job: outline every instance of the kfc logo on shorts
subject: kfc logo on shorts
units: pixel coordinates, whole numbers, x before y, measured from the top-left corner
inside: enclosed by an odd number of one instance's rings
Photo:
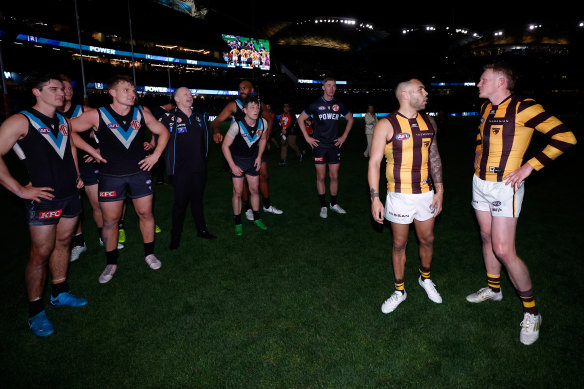
[[[324,161],[324,157],[314,157],[314,161],[317,162],[322,162]]]
[[[39,132],[44,135],[44,134],[48,134],[50,131],[50,129],[45,127],[43,127],[38,129]]]
[[[56,218],[60,217],[62,214],[62,209],[59,210],[42,212],[39,213],[39,220],[49,219]]]
[[[99,197],[104,198],[111,198],[116,196],[116,191],[100,191],[99,193]]]
[[[68,130],[66,125],[64,124],[60,124],[59,129],[60,133],[64,136],[67,136],[68,134]]]
[[[339,111],[339,106],[336,104],[335,103],[332,107],[332,110],[335,112]]]
[[[492,204],[493,206],[497,207],[501,206],[502,202],[500,201],[493,201]]]
[[[131,123],[131,128],[135,130],[139,130],[141,127],[141,125],[139,121],[137,120],[132,120]]]
[[[410,138],[410,134],[408,133],[401,133],[396,136],[396,140],[402,141],[406,140]]]
[[[107,125],[108,128],[112,130],[117,130],[115,129],[119,128],[119,124],[115,123],[111,123]]]

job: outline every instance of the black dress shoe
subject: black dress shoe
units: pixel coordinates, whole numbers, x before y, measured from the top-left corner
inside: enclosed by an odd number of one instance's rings
[[[197,233],[197,235],[198,237],[211,240],[217,238],[216,236],[210,233],[206,230],[204,230]]]

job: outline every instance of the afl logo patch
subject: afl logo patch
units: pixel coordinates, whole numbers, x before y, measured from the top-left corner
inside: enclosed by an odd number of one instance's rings
[[[339,106],[336,104],[335,103],[332,107],[332,110],[335,112],[339,111]]]
[[[322,106],[320,106],[319,105],[318,110],[322,110],[320,111],[325,110],[326,110],[326,107]]]
[[[50,132],[49,128],[43,127],[38,129],[39,133],[44,134],[48,134]]]
[[[502,202],[500,201],[494,201],[493,200],[492,205],[496,207],[501,206]]]
[[[139,130],[141,127],[141,125],[139,121],[137,120],[132,120],[131,123],[131,127],[135,130]]]
[[[115,129],[119,128],[119,124],[115,123],[111,123],[107,125],[108,128],[112,130],[116,130]]]
[[[67,126],[64,124],[60,124],[59,129],[60,133],[64,136],[67,136],[68,134]]]
[[[410,134],[408,133],[401,133],[396,136],[396,140],[402,141],[406,140],[410,138]]]

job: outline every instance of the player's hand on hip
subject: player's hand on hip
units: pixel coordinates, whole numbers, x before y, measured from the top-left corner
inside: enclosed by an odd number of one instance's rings
[[[150,171],[155,163],[156,163],[158,159],[153,155],[150,155],[145,158],[139,162],[139,166],[141,170],[146,171]]]
[[[54,189],[50,187],[33,187],[32,184],[29,184],[23,188],[22,192],[17,195],[23,199],[32,200],[36,201],[40,203],[43,199],[50,200],[54,199],[54,195],[50,192],[54,192]]]
[[[313,148],[318,146],[319,142],[320,141],[314,138],[309,136],[306,140],[309,145]]]
[[[518,169],[508,174],[507,176],[503,177],[504,182],[505,180],[505,185],[509,185],[511,184],[517,187],[519,187],[526,178],[530,175],[533,170],[533,167],[527,163],[526,163]]]
[[[339,148],[343,145],[347,138],[342,136],[336,139],[335,140],[335,146],[339,147]]]

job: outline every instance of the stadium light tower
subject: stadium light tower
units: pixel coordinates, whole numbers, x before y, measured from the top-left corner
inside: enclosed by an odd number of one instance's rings
[[[136,78],[135,65],[134,52],[133,39],[132,30],[131,13],[130,4],[130,0],[128,0],[128,18],[129,22],[130,38],[131,53],[133,77],[134,85],[137,85]]]
[[[74,4],[76,20],[76,24],[78,37],[79,49],[80,57],[81,73],[82,77],[83,91],[84,104],[88,107],[88,98],[87,94],[84,67],[82,48],[80,29],[78,10],[77,4],[77,0],[74,0]]]

